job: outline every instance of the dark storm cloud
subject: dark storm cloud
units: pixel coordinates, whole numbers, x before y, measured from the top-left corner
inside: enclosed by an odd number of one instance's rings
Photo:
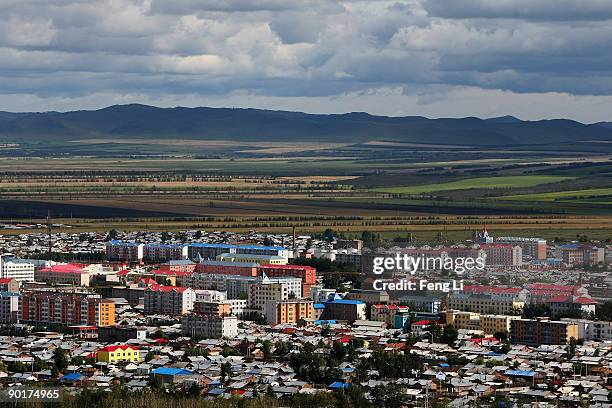
[[[608,0],[423,0],[423,6],[430,15],[447,18],[499,18],[528,19],[544,21],[604,20],[612,18],[612,3]]]

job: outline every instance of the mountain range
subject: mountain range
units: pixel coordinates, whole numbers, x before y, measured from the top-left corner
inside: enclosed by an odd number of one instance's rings
[[[588,141],[612,141],[612,122],[586,124],[564,119],[525,121],[509,116],[486,119],[473,117],[431,119],[419,116],[394,117],[376,116],[359,112],[340,114],[310,114],[298,112],[253,109],[194,107],[162,108],[136,104],[126,105],[116,105],[97,110],[85,110],[66,112],[0,112],[0,139],[13,142],[64,141],[84,139],[153,138],[212,140],[279,141],[289,142],[294,141],[363,142],[374,140],[400,141],[416,143],[453,144],[485,146],[507,146],[564,144]]]

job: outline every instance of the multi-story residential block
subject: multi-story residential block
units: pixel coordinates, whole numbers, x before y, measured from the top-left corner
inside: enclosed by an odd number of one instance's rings
[[[253,277],[258,276],[258,264],[251,262],[234,262],[220,261],[206,260],[198,263],[195,269],[195,273],[219,274],[228,275],[252,276]]]
[[[140,353],[139,348],[131,345],[115,345],[113,346],[107,346],[103,348],[98,349],[96,353],[97,361],[102,362],[110,363],[127,362],[140,362]]]
[[[486,334],[493,335],[500,332],[510,333],[512,321],[520,318],[520,316],[503,315],[482,314],[480,317],[480,329]]]
[[[208,289],[221,291],[226,293],[228,299],[246,299],[248,296],[249,286],[257,282],[259,278],[254,276],[228,275],[220,274],[198,273],[197,272],[185,277],[181,280],[177,279],[178,284],[196,289]]]
[[[486,265],[491,266],[518,266],[522,265],[522,250],[520,246],[518,246],[507,244],[481,244],[480,248],[485,251],[486,257]]]
[[[603,247],[602,248],[589,244],[567,244],[559,247],[561,258],[564,263],[571,266],[580,265],[596,265],[604,262],[604,255],[605,251]]]
[[[440,310],[442,303],[439,297],[431,296],[426,296],[406,295],[400,297],[397,301],[410,307],[411,310],[432,313],[436,313]]]
[[[463,289],[463,293],[470,296],[493,295],[497,298],[510,301],[517,299],[523,301],[528,301],[528,296],[529,292],[527,289],[518,287],[498,286],[476,285],[465,285]]]
[[[73,294],[48,291],[25,291],[20,298],[19,311],[19,322],[41,324],[58,323],[69,325],[84,325],[107,326],[115,325],[115,303],[107,299],[103,299],[98,295],[73,293]]]
[[[173,260],[179,260],[183,259],[183,251],[184,245],[178,244],[149,243],[144,245],[143,250],[143,260],[151,262],[163,262]]]
[[[250,284],[248,294],[248,303],[250,308],[265,311],[265,304],[269,301],[273,301],[286,300],[292,298],[300,298],[302,291],[300,278],[286,277],[280,278],[269,278],[265,276],[257,279],[257,283]]]
[[[0,278],[9,279],[14,279],[19,282],[34,282],[34,264],[30,262],[21,260],[17,258],[12,254],[7,253],[0,255]]]
[[[566,322],[574,323],[578,324],[579,338],[588,341],[612,341],[612,321],[596,321],[584,319],[566,318],[562,318],[558,320]]]
[[[455,310],[448,310],[445,312],[446,320],[446,324],[452,324],[456,329],[478,330],[488,335],[493,335],[500,332],[510,333],[511,321],[522,318],[519,316],[488,314],[483,314],[472,312],[466,312]]]
[[[458,310],[448,310],[445,312],[446,318],[445,324],[454,326],[456,329],[471,330],[480,330],[480,313],[462,311]]]
[[[265,304],[265,312],[267,324],[272,325],[290,323],[296,323],[303,319],[310,319],[314,318],[314,309],[312,300],[302,299],[297,299],[291,300],[270,301]]]
[[[405,306],[400,306],[393,304],[375,304],[370,307],[371,314],[371,320],[376,321],[383,322],[387,323],[388,327],[394,327],[395,323],[395,317],[397,313],[409,312],[409,307]]]
[[[518,298],[508,298],[504,296],[493,293],[472,294],[464,292],[452,292],[448,298],[448,309],[454,309],[462,311],[474,312],[484,314],[516,314],[524,308],[525,302]]]
[[[196,263],[188,259],[179,259],[177,260],[171,260],[159,266],[159,269],[163,271],[179,272],[186,273],[193,273],[196,268]]]
[[[79,286],[89,286],[90,280],[90,276],[85,267],[88,265],[80,264],[57,264],[49,267],[37,269],[34,274],[36,282],[43,282],[54,285],[61,284],[67,284]]]
[[[208,314],[222,316],[228,316],[232,314],[232,305],[230,301],[224,300],[226,301],[195,301],[193,309],[194,313],[203,314]]]
[[[266,246],[246,245],[212,244],[206,243],[195,243],[186,245],[186,251],[185,255],[190,259],[194,261],[198,261],[216,259],[219,255],[224,254],[262,255],[265,256],[276,256],[288,259],[290,254],[288,249],[283,247]]]
[[[230,300],[226,300],[230,303],[231,309],[231,315],[239,317],[242,317],[244,313],[248,306],[248,300],[244,299],[228,299]]]
[[[302,279],[302,297],[310,297],[310,288],[317,283],[316,269],[310,266],[292,265],[273,265],[265,264],[258,267],[258,275],[265,275],[271,278],[280,277],[296,277]]]
[[[147,287],[144,291],[144,314],[163,314],[172,316],[181,315],[190,312],[193,308],[196,296],[196,293],[193,289],[185,287],[169,286],[155,284]]]
[[[359,300],[367,304],[372,304],[387,303],[390,299],[389,294],[385,291],[380,290],[358,289],[354,289],[343,297],[348,300]]]
[[[335,256],[335,261],[339,263],[346,264],[354,265],[358,270],[362,271],[362,262],[363,258],[361,253],[337,253]],[[370,270],[369,272],[371,272],[371,268]]]
[[[512,342],[518,344],[524,344],[529,346],[550,345],[561,345],[568,344],[572,338],[579,340],[579,329],[576,323],[565,321],[554,321],[544,318],[536,319],[516,319],[511,321],[510,337]]]
[[[500,237],[496,239],[496,243],[503,244],[508,244],[514,246],[519,246],[522,250],[522,254],[524,258],[529,258],[534,259],[543,260],[547,258],[547,241],[543,239],[539,238],[511,237]]]
[[[18,292],[0,291],[0,323],[5,324],[9,324],[18,322],[19,312],[19,299],[20,295]]]
[[[366,305],[363,301],[355,300],[335,299],[325,303],[325,309],[322,315],[322,319],[327,320],[335,320],[353,322],[357,320],[366,320]]]
[[[235,338],[238,334],[237,317],[233,316],[224,316],[205,314],[190,313],[183,316],[182,319],[182,333],[193,338]]]
[[[333,245],[333,248],[337,250],[346,250],[350,249],[358,251],[361,251],[363,247],[363,241],[358,239],[349,240],[343,239],[337,239]]]
[[[216,259],[218,261],[233,262],[248,263],[255,263],[259,265],[267,264],[274,265],[286,265],[289,259],[275,255],[246,254],[238,253],[224,253],[217,256]]]
[[[112,261],[137,262],[143,259],[143,252],[144,244],[115,240],[111,240],[105,244],[106,254],[106,260]]]

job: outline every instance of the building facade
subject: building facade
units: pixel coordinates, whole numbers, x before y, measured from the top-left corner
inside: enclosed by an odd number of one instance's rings
[[[195,292],[192,288],[160,285],[151,285],[144,290],[144,310],[145,314],[161,314],[173,316],[181,315],[190,312],[193,308],[196,296]]]
[[[237,317],[233,316],[225,316],[192,313],[182,316],[182,333],[185,335],[198,338],[232,338],[238,336]]]
[[[115,325],[115,304],[111,300],[103,299],[98,295],[72,294],[60,293],[48,291],[44,292],[40,291],[27,291],[22,293],[19,304],[19,321],[25,323],[43,324],[58,323],[68,325],[82,325],[111,326]]]
[[[296,323],[303,319],[310,319],[314,318],[314,308],[312,300],[304,299],[297,299],[293,300],[270,301],[265,304],[265,313],[267,324],[271,325],[291,323]]]
[[[536,319],[520,319],[512,320],[511,325],[510,337],[512,342],[518,344],[524,344],[529,346],[550,345],[561,345],[568,344],[572,338],[579,340],[579,329],[576,323],[565,321],[553,321],[543,318]]]

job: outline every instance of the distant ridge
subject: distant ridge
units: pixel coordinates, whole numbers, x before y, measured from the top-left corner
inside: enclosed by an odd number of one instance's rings
[[[361,112],[329,115],[254,109],[216,108],[201,107],[195,108],[161,108],[138,104],[110,106],[99,110],[85,110],[68,112],[18,113],[0,112],[0,136],[1,140],[24,141],[63,141],[90,138],[108,139],[117,138],[153,138],[211,140],[218,139],[253,141],[323,141],[361,143],[371,140],[386,140],[419,143],[478,145],[491,146],[543,145],[594,140],[612,140],[612,125],[605,123],[587,125],[575,121],[562,119],[533,121],[523,121],[511,116],[483,119],[472,117],[430,119],[418,116],[396,117],[376,116]]]

